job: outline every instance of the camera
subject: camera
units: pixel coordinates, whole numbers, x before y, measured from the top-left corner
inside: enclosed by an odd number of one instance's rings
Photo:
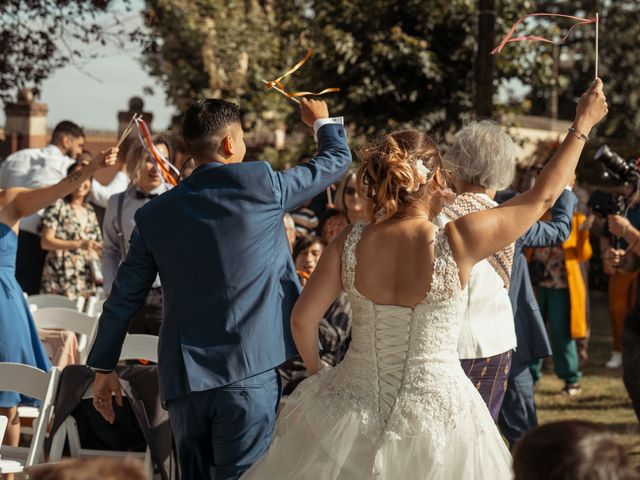
[[[617,194],[608,193],[600,191],[594,191],[589,200],[587,206],[596,214],[605,218],[609,215],[624,215],[626,208],[626,202],[624,196]]]
[[[633,161],[627,161],[618,154],[610,149],[609,145],[602,145],[595,153],[594,159],[602,164],[603,168],[602,179],[624,184],[629,183],[633,183],[637,184],[640,180],[640,170]]]

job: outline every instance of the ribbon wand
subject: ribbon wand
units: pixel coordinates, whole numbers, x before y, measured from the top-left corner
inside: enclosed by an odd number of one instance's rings
[[[134,113],[134,114],[130,120],[120,136],[116,145],[116,148],[119,148],[125,139],[126,139],[133,128],[133,123],[135,120],[137,116],[138,115]]]
[[[340,88],[329,88],[325,89],[320,92],[306,92],[308,91],[291,93],[287,92],[281,81],[286,77],[297,71],[301,66],[305,64],[312,54],[312,50],[308,50],[308,51],[304,58],[282,75],[276,79],[271,81],[263,80],[267,88],[268,89],[272,89],[284,96],[299,104],[301,102],[296,98],[310,95],[317,96],[332,92],[339,92]]]
[[[287,94],[287,93],[274,84],[273,84],[268,87],[278,92],[289,99],[298,104],[300,104],[300,100]],[[268,82],[264,80],[262,81],[269,85],[272,82]]]
[[[599,15],[600,14],[596,13],[596,17],[595,26],[596,29],[595,34],[595,78],[597,81],[598,77],[598,73],[599,55]]]

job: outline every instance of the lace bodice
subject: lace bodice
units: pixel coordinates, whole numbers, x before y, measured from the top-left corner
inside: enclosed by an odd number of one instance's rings
[[[432,287],[423,300],[412,308],[400,306],[376,304],[359,292],[354,284],[357,265],[357,245],[367,224],[359,223],[354,225],[345,242],[342,260],[342,277],[343,285],[352,305],[352,341],[345,359],[337,368],[341,382],[336,382],[336,395],[350,395],[360,408],[363,416],[363,424],[370,434],[379,434],[381,439],[397,430],[405,431],[407,427],[430,430],[444,424],[451,410],[462,406],[464,393],[456,384],[468,381],[460,367],[457,352],[457,345],[464,308],[465,296],[460,284],[458,270],[443,228],[436,235]],[[422,413],[425,409],[431,413],[427,417]],[[443,422],[432,421],[438,416]]]

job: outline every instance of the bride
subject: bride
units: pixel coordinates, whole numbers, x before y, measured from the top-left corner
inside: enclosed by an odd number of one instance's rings
[[[295,342],[311,377],[302,383],[289,399],[279,416],[270,450],[244,475],[243,479],[444,479],[511,479],[511,457],[480,395],[461,369],[456,350],[465,299],[465,291],[470,270],[478,262],[516,240],[551,207],[571,179],[590,129],[608,112],[601,81],[597,80],[579,100],[574,125],[532,189],[499,207],[467,215],[439,229],[431,221],[441,209],[448,194],[437,148],[429,136],[414,130],[393,133],[365,152],[359,174],[367,197],[372,201],[376,221],[369,225],[358,223],[344,230],[325,251],[293,311],[292,324]],[[336,367],[319,371],[318,322],[342,289],[349,295],[353,311],[352,342],[344,361]]]

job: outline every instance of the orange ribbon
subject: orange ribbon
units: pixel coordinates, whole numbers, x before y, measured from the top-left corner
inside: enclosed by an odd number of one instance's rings
[[[540,36],[525,36],[512,38],[516,29],[526,18],[533,17],[557,17],[568,18],[577,22],[569,29],[569,30],[565,36],[560,41],[560,43],[564,42],[575,28],[580,25],[591,24],[598,24],[600,20],[596,17],[595,19],[587,19],[570,15],[547,13],[533,13],[520,18],[512,27],[507,35],[494,50],[492,50],[491,55],[494,55],[500,52],[507,43],[525,41],[541,41],[549,43],[555,43],[554,41]]]
[[[146,124],[141,115],[138,117],[134,117],[134,121],[138,129],[139,136],[142,143],[148,152],[154,160],[164,182],[172,187],[177,185],[176,177],[172,174],[172,170],[176,173],[175,167],[162,157],[156,149]]]
[[[268,89],[274,89],[280,92],[280,93],[297,102],[297,97],[301,97],[309,95],[318,96],[326,93],[339,92],[341,88],[334,87],[325,89],[320,92],[312,92],[304,91],[300,92],[288,93],[281,82],[284,78],[296,72],[301,66],[305,64],[312,54],[312,50],[310,49],[302,60],[295,65],[284,74],[273,81],[269,81],[263,80],[263,81]]]

